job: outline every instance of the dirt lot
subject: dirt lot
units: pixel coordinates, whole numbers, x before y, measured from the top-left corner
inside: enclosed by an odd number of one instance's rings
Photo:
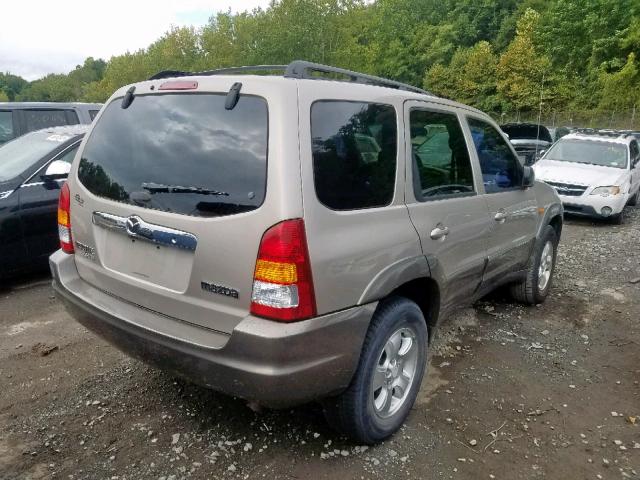
[[[18,279],[0,291],[0,478],[136,479],[225,478],[341,479],[392,478],[474,479],[592,479],[640,478],[640,209],[628,210],[627,223],[621,227],[575,219],[568,220],[562,240],[553,295],[543,306],[522,308],[497,294],[460,313],[443,326],[419,399],[404,428],[390,440],[372,449],[350,443],[329,429],[316,405],[280,412],[254,412],[241,402],[175,379],[126,357],[72,321],[54,297],[46,275]]]

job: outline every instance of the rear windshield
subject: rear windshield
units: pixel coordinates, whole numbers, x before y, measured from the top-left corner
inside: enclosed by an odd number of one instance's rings
[[[547,128],[541,125],[521,124],[523,125],[507,125],[501,126],[501,129],[508,134],[511,140],[518,139],[536,139],[549,142],[553,142],[551,136]]]
[[[232,110],[225,110],[225,94],[185,94],[138,95],[127,109],[121,108],[121,99],[116,99],[107,106],[95,127],[82,153],[78,173],[79,180],[94,194],[108,199],[163,211],[195,216],[222,216],[254,210],[261,205],[265,197],[266,179],[268,117],[266,100],[252,96],[243,96]]]

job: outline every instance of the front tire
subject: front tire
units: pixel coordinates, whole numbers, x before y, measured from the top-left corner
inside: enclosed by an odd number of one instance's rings
[[[611,223],[615,225],[622,225],[624,222],[624,210],[621,212],[610,217]]]
[[[640,189],[629,199],[628,204],[628,205],[633,206],[637,206],[638,202],[638,199],[640,195]]]
[[[533,254],[528,267],[526,278],[522,281],[511,286],[511,294],[514,299],[522,303],[532,305],[544,302],[549,293],[555,268],[558,240],[556,232],[552,226],[548,225],[544,228],[541,236],[536,243]]]
[[[358,367],[349,387],[339,396],[327,399],[323,403],[325,416],[330,425],[360,443],[373,444],[381,441],[395,433],[402,425],[414,404],[426,367],[428,334],[425,320],[420,308],[413,302],[403,297],[394,297],[380,304],[373,318],[365,339]]]

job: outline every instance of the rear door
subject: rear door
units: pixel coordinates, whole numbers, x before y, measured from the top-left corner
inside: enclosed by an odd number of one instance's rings
[[[491,230],[488,247],[488,263],[484,278],[489,282],[511,272],[525,268],[528,262],[535,237],[538,213],[534,189],[522,187],[523,167],[505,138],[494,125],[484,118],[468,115],[466,119],[475,147],[475,152],[480,166],[485,192],[485,198],[492,221]]]
[[[407,183],[406,199],[411,219],[420,237],[423,251],[445,286],[442,299],[445,309],[470,297],[480,287],[487,254],[487,239],[491,225],[486,204],[479,195],[477,177],[461,125],[459,116],[456,110],[434,104],[412,101],[405,104],[405,123],[408,127],[407,159],[411,159],[407,174],[411,181]]]
[[[189,91],[172,90],[173,81],[161,80],[138,85],[132,104],[122,109],[123,89],[107,105],[90,132],[70,176],[72,231],[76,248],[76,263],[79,274],[85,281],[119,298],[178,320],[200,325],[222,332],[230,332],[249,312],[254,271],[259,243],[264,232],[279,221],[303,216],[300,195],[295,82],[263,78],[243,78],[240,98],[233,108],[225,109],[225,99],[235,79],[227,77],[201,77],[195,82],[189,82]]]

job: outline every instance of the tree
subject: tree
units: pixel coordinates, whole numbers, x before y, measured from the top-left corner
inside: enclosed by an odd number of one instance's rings
[[[0,102],[7,102],[10,100],[7,94],[2,90],[0,90]]]
[[[456,51],[449,65],[445,67],[441,64],[437,64],[427,71],[424,82],[425,88],[429,89],[440,95],[489,111],[498,111],[499,101],[496,94],[496,71],[498,60],[490,44],[484,40],[471,47],[466,49],[461,48]]]
[[[550,70],[551,63],[548,57],[537,52],[535,45],[535,39],[536,29],[540,16],[534,9],[528,9],[517,23],[516,35],[500,58],[497,67],[497,89],[499,94],[511,105],[516,109],[528,111],[535,110],[539,104],[544,75]]]
[[[618,111],[630,109],[637,105],[640,106],[640,73],[638,64],[635,53],[631,52],[628,56],[627,60],[624,66],[620,71],[612,73],[602,72],[600,79],[602,90],[602,97],[600,103],[600,108]]]
[[[14,101],[16,96],[28,85],[27,81],[21,77],[14,75],[10,74],[9,72],[3,73],[0,72],[0,91],[3,91],[10,101]]]

